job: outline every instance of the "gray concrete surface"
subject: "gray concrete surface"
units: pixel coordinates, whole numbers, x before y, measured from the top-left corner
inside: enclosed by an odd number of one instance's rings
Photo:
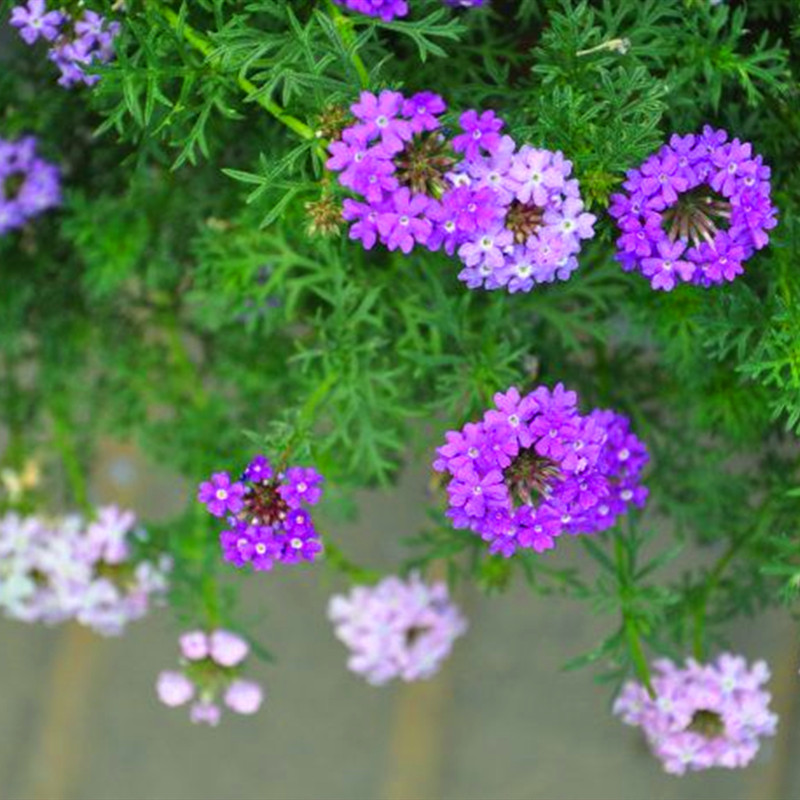
[[[122,640],[101,640],[71,626],[50,630],[0,621],[0,799],[5,800],[201,800],[264,798],[271,800],[559,800],[790,800],[800,797],[800,772],[795,763],[798,723],[795,628],[784,614],[737,625],[731,638],[748,656],[768,656],[776,673],[772,687],[783,718],[779,738],[764,749],[758,763],[746,771],[706,773],[678,780],[664,775],[635,732],[610,718],[608,689],[593,683],[590,671],[564,673],[559,668],[569,658],[596,643],[606,623],[580,604],[532,597],[520,587],[503,597],[485,598],[471,592],[462,599],[472,627],[439,677],[427,683],[378,689],[367,686],[344,669],[345,654],[324,617],[325,602],[333,587],[318,568],[280,570],[246,581],[247,608],[264,615],[257,632],[278,657],[278,663],[257,668],[269,691],[262,713],[249,719],[228,717],[216,731],[191,726],[182,710],[163,709],[151,689],[158,670],[175,664],[177,628],[165,612],[134,626]],[[398,549],[397,538],[419,527],[423,520],[427,474],[423,468],[408,473],[399,491],[364,493],[359,524],[333,531],[344,548],[367,561],[387,564]],[[182,487],[158,482],[158,495],[150,481],[125,468],[136,458],[130,449],[111,446],[94,478],[101,501],[114,495],[140,509],[165,511],[181,502]],[[558,557],[573,562],[582,558],[577,548]]]

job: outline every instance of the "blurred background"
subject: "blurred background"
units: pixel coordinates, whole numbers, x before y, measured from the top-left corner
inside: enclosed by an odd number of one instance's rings
[[[320,567],[261,574],[245,582],[245,609],[253,615],[252,633],[278,654],[277,662],[256,664],[252,676],[267,685],[267,703],[253,719],[228,715],[217,729],[193,727],[185,709],[168,710],[159,704],[152,688],[158,671],[176,665],[178,629],[165,612],[133,624],[122,639],[102,639],[75,625],[49,629],[0,620],[0,799],[5,800],[212,800],[223,798],[290,800],[764,800],[800,799],[800,705],[797,694],[797,647],[790,617],[777,613],[739,624],[731,630],[731,644],[750,658],[767,657],[773,670],[774,709],[782,716],[778,736],[763,747],[754,766],[740,772],[715,771],[678,779],[665,775],[636,732],[610,716],[610,688],[593,682],[591,669],[564,673],[563,663],[599,643],[609,620],[591,616],[584,606],[555,598],[537,598],[520,585],[497,599],[471,592],[458,598],[472,626],[436,679],[420,684],[372,688],[345,670],[345,648],[335,640],[324,614],[328,596],[339,588]],[[398,490],[360,493],[360,522],[335,531],[341,544],[365,563],[389,565],[398,556],[398,538],[422,527],[429,472],[423,465],[407,470]],[[94,473],[94,500],[134,507],[145,521],[164,519],[182,509],[189,489],[124,445],[106,443]],[[564,546],[553,557],[562,566],[586,558],[582,550]]]

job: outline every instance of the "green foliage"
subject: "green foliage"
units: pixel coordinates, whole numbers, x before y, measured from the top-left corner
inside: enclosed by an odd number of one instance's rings
[[[408,19],[388,22],[347,14],[331,2],[264,0],[130,0],[123,12],[110,0],[88,4],[123,23],[116,55],[93,90],[62,91],[42,50],[0,40],[0,137],[36,133],[45,156],[62,164],[67,188],[64,209],[0,241],[0,412],[11,437],[4,464],[19,470],[30,453],[47,452],[47,480],[69,482],[75,505],[86,501],[82,479],[99,436],[133,439],[154,459],[196,483],[214,469],[236,469],[256,448],[314,463],[328,477],[331,517],[350,518],[352,489],[393,482],[407,459],[428,458],[445,431],[477,417],[497,390],[561,381],[579,390],[584,404],[620,409],[653,453],[648,514],[600,536],[561,542],[573,554],[567,565],[546,555],[490,556],[477,536],[453,528],[437,509],[423,532],[410,531],[406,570],[442,565],[451,581],[467,580],[497,594],[521,581],[537,594],[579,600],[609,620],[596,648],[566,666],[597,665],[602,679],[648,678],[647,661],[656,653],[704,655],[723,640],[726,621],[800,596],[798,450],[800,427],[800,130],[798,27],[791,0],[713,6],[701,0],[499,0],[473,13],[454,13],[436,0],[419,0]],[[329,124],[362,90],[388,87],[442,93],[452,108],[493,107],[518,140],[565,152],[599,221],[573,278],[523,295],[470,293],[457,281],[455,261],[443,255],[368,253],[344,236],[313,233],[308,204],[341,202],[341,193],[324,169]],[[654,294],[639,276],[624,274],[613,260],[614,228],[604,211],[625,174],[674,133],[694,130],[711,122],[752,143],[772,168],[781,225],[735,283],[706,291],[691,286]],[[248,629],[237,603],[239,575],[221,568],[215,534],[188,495],[185,515],[153,530],[147,548],[167,549],[177,560],[173,604],[181,620]],[[347,580],[369,582],[379,576],[328,541],[327,564]]]

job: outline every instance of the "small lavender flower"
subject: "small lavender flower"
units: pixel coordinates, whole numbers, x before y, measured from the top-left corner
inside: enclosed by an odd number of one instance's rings
[[[237,713],[245,715],[256,713],[262,704],[264,695],[262,687],[255,682],[240,677],[241,669],[250,651],[249,646],[245,640],[230,631],[218,629],[208,632],[197,630],[182,634],[179,639],[183,671],[164,671],[159,674],[156,686],[156,692],[161,702],[168,707],[177,707],[197,698],[190,708],[191,722],[215,726],[221,721],[222,709],[218,701],[220,694],[225,706]]]
[[[224,702],[227,707],[239,714],[248,715],[256,713],[262,704],[264,695],[262,687],[253,681],[238,679],[232,682],[227,689],[224,696]]]
[[[335,627],[335,635],[352,651],[347,665],[351,671],[363,675],[372,685],[382,685],[395,678],[408,682],[427,678],[435,674],[451,650],[453,642],[466,631],[467,626],[457,607],[450,601],[446,585],[442,583],[427,585],[415,574],[406,581],[392,575],[374,586],[355,586],[347,596],[339,595],[330,598],[328,614]]]
[[[701,135],[671,136],[669,142],[637,169],[629,171],[623,186],[625,192],[612,196],[610,211],[622,233],[617,242],[617,259],[626,271],[637,270],[650,280],[652,288],[669,291],[679,283],[692,283],[706,287],[733,280],[743,272],[743,263],[769,242],[768,231],[775,227],[777,210],[771,203],[770,170],[759,155],[753,155],[751,145],[735,139],[729,142],[727,132],[705,126]]]
[[[60,172],[56,166],[36,156],[36,139],[32,136],[15,141],[0,139],[0,236],[23,226],[31,219],[61,203]]]
[[[489,551],[509,557],[522,547],[540,552],[554,548],[556,540],[563,532],[589,534],[609,527],[633,504],[643,506],[648,493],[640,484],[640,476],[648,460],[646,447],[630,432],[628,419],[609,411],[595,410],[584,416],[577,412],[577,395],[558,384],[553,391],[542,386],[523,397],[515,387],[494,396],[495,407],[486,411],[480,423],[469,423],[460,431],[447,431],[446,444],[438,449],[433,469],[450,474],[448,515],[456,528],[470,528],[489,544]]]
[[[208,636],[202,631],[190,631],[179,636],[179,645],[182,656],[191,661],[197,661],[205,659],[209,656],[209,643]]]
[[[285,472],[276,472],[266,457],[258,454],[245,469],[240,481],[232,482],[227,472],[215,473],[210,480],[200,484],[198,498],[214,516],[225,517],[229,527],[220,533],[220,543],[224,559],[238,568],[248,565],[257,571],[269,571],[276,562],[292,564],[302,561],[313,561],[323,549],[311,517],[304,506],[313,506],[321,499],[323,478],[313,468],[289,467]]]
[[[209,636],[209,655],[215,662],[225,667],[233,667],[238,665],[247,658],[250,651],[249,644],[241,637],[227,630],[217,629]]]
[[[114,41],[120,30],[119,22],[110,22],[95,12],[85,9],[80,17],[75,18],[63,10],[48,11],[45,0],[29,0],[27,5],[16,6],[12,9],[11,24],[19,29],[20,35],[27,44],[32,45],[40,38],[51,43],[47,57],[58,67],[61,74],[58,83],[68,89],[79,84],[94,85],[100,77],[86,71],[87,66],[109,62],[114,56]]]
[[[162,703],[170,707],[178,707],[187,703],[195,696],[195,685],[182,673],[174,671],[162,671],[158,677],[156,687],[157,694]]]
[[[627,724],[641,728],[653,753],[662,763],[667,772],[678,775],[714,767],[737,768],[746,766],[756,755],[762,738],[774,735],[778,718],[769,710],[770,694],[762,688],[770,677],[767,665],[761,660],[749,668],[743,657],[724,653],[713,663],[703,665],[690,658],[682,668],[665,658],[655,663],[652,683],[656,696],[652,699],[643,686],[631,681],[624,686],[614,705],[614,712]]]
[[[103,635],[120,635],[129,623],[146,615],[153,603],[165,596],[171,561],[163,556],[156,564],[145,560],[134,564],[132,542],[136,529],[136,517],[115,507],[98,509],[97,518],[89,524],[80,516],[72,515],[56,519],[33,517],[24,518],[11,513],[0,519],[0,608],[13,618],[29,622],[59,623],[71,618]]]
[[[45,0],[28,0],[27,5],[20,5],[12,8],[10,24],[19,29],[20,35],[28,45],[33,45],[40,37],[47,41],[53,41],[58,37],[60,27],[65,19],[61,11],[48,11]]]

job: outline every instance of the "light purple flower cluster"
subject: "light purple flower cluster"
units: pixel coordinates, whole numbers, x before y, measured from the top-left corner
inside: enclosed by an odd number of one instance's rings
[[[733,280],[743,272],[743,262],[769,242],[768,231],[777,225],[777,210],[771,203],[770,168],[764,164],[761,156],[753,154],[751,144],[729,139],[727,132],[706,126],[700,135],[672,136],[669,142],[636,169],[629,171],[623,186],[627,193],[612,195],[610,211],[622,233],[617,241],[618,251],[616,257],[626,271],[637,270],[650,280],[652,288],[669,291],[682,281],[707,287]]]
[[[329,148],[328,168],[339,173],[339,183],[361,197],[344,201],[343,218],[351,223],[350,237],[370,250],[378,241],[389,249],[409,253],[417,245],[459,256],[465,267],[458,276],[470,287],[529,292],[536,284],[566,279],[575,269],[581,240],[592,237],[595,217],[584,210],[577,180],[569,178],[573,166],[562,154],[525,145],[518,149],[512,137],[500,134],[505,123],[491,111],[467,111],[460,116],[460,133],[449,140],[442,132],[441,115],[447,110],[443,98],[431,92],[422,92],[407,98],[398,92],[386,90],[377,95],[365,91],[351,110],[356,119]]]
[[[0,236],[14,229],[22,227],[28,220],[51,208],[59,205],[61,201],[60,174],[58,167],[38,157],[36,153],[36,138],[27,137],[14,141],[0,139]]]
[[[59,84],[67,88],[80,84],[94,85],[100,76],[87,73],[84,68],[94,63],[106,63],[114,57],[113,43],[120,30],[119,22],[109,22],[102,16],[90,10],[83,10],[80,17],[73,17],[63,9],[49,10],[45,0],[28,0],[27,4],[14,7],[11,13],[11,25],[18,28],[20,35],[27,44],[32,45],[40,39],[50,43],[48,58],[60,69]]]
[[[103,635],[120,635],[128,623],[146,616],[152,602],[165,596],[171,561],[164,556],[156,565],[148,561],[132,562],[131,540],[136,531],[134,514],[112,506],[99,509],[95,520],[89,523],[76,514],[52,520],[35,516],[23,517],[11,512],[0,519],[0,607],[9,617],[23,621],[53,624],[73,619]]]
[[[642,729],[653,753],[659,758],[667,772],[680,775],[713,767],[738,768],[750,763],[758,751],[761,738],[774,735],[778,719],[769,709],[770,693],[761,688],[770,677],[767,665],[759,660],[750,669],[743,657],[722,653],[714,663],[702,665],[690,658],[682,669],[666,658],[656,662],[652,683],[657,697],[651,698],[643,686],[634,682],[627,683],[614,703],[614,711],[625,723]]]
[[[296,563],[302,560],[312,561],[323,548],[307,507],[317,504],[322,496],[322,476],[312,468],[294,467],[276,472],[266,457],[258,455],[250,463],[238,481],[233,481],[227,472],[216,473],[208,480],[199,485],[198,498],[214,516],[227,519],[229,527],[219,535],[225,560],[240,568],[248,564],[258,571],[271,569],[275,562]]]
[[[434,469],[452,475],[448,488],[449,506],[447,513],[456,528],[470,528],[490,544],[490,552],[509,557],[522,547],[541,552],[555,547],[555,539],[565,532],[572,534],[593,533],[610,527],[633,504],[643,507],[648,490],[640,484],[641,474],[649,458],[644,444],[631,432],[628,419],[611,411],[594,410],[587,415],[578,414],[576,394],[559,384],[552,391],[543,385],[522,398],[516,387],[495,395],[495,407],[484,414],[483,420],[446,433],[446,444],[438,449]]]
[[[408,13],[409,8],[407,0],[333,0],[337,4],[350,10],[374,17],[378,17],[387,22],[399,17],[405,17]],[[442,0],[447,6],[465,8],[482,6],[488,0]]]
[[[395,678],[408,682],[428,678],[437,672],[442,662],[448,655],[456,638],[464,634],[468,625],[449,597],[445,583],[427,585],[415,574],[405,581],[395,576],[387,577],[375,586],[355,586],[348,595],[333,596],[329,603],[328,614],[335,627],[336,636],[351,650],[347,668],[366,678],[371,685],[382,685]]]
[[[178,707],[193,701],[190,711],[190,720],[195,723],[216,726],[221,719],[222,709],[217,697],[222,697],[222,703],[235,713],[249,715],[256,713],[263,702],[264,694],[262,687],[256,682],[240,677],[241,668],[250,651],[249,645],[241,636],[226,630],[218,629],[208,633],[201,631],[193,631],[183,634],[179,640],[182,671],[162,671],[159,675],[156,684],[157,695],[162,703],[170,707]]]

